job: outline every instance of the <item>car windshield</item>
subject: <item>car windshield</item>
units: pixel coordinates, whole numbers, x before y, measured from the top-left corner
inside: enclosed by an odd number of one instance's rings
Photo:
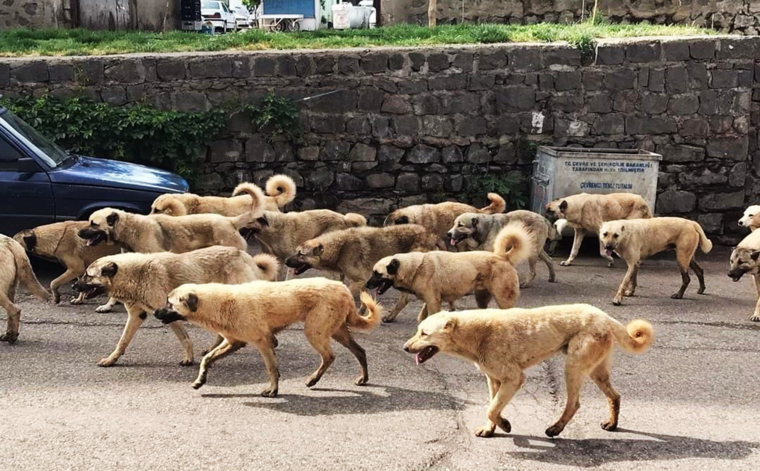
[[[44,160],[47,165],[53,168],[58,166],[66,160],[70,158],[69,154],[10,111],[6,109],[0,109],[0,118],[8,124],[8,129],[15,137],[21,141],[32,150],[36,152],[38,156]]]
[[[202,5],[202,9],[213,10],[217,10],[221,9],[220,6],[219,2],[203,2]]]

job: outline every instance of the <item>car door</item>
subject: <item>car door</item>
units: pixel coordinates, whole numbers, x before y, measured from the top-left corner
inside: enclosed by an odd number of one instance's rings
[[[12,235],[21,230],[55,222],[55,203],[50,180],[46,172],[26,155],[9,137],[0,132],[0,233]]]

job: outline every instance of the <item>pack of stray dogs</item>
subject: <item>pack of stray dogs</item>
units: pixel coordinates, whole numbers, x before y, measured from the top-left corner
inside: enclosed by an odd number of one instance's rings
[[[180,342],[183,367],[194,364],[193,344],[183,324],[189,322],[217,334],[215,342],[203,356],[193,389],[205,385],[211,365],[250,343],[259,350],[271,382],[261,395],[274,398],[278,393],[279,369],[275,353],[278,333],[295,323],[303,323],[303,333],[322,361],[305,383],[314,387],[333,362],[332,339],[353,353],[361,367],[356,386],[369,382],[367,355],[351,332],[374,329],[381,321],[393,323],[413,295],[425,303],[417,316],[417,333],[402,347],[421,364],[442,351],[472,361],[486,376],[490,397],[486,424],[474,431],[481,438],[493,435],[497,427],[509,433],[512,425],[500,414],[523,383],[526,369],[562,352],[566,359],[567,404],[562,416],[545,432],[550,438],[559,434],[577,411],[581,386],[589,376],[609,400],[609,417],[601,427],[612,432],[618,424],[621,397],[610,382],[614,343],[633,355],[647,351],[656,335],[650,322],[638,319],[624,325],[598,308],[586,304],[560,305],[531,309],[514,308],[521,289],[534,282],[538,260],[547,266],[549,282],[556,281],[554,263],[544,247],[559,240],[566,225],[575,229],[571,254],[561,265],[572,265],[587,231],[599,233],[601,255],[612,266],[614,251],[629,267],[612,301],[616,306],[635,293],[641,260],[668,249],[674,249],[683,284],[672,297],[680,300],[690,283],[689,269],[697,276],[700,294],[705,292],[704,272],[694,259],[697,248],[707,254],[713,246],[698,223],[683,218],[655,217],[642,197],[632,194],[579,194],[552,201],[546,207],[546,217],[526,210],[506,212],[505,200],[495,193],[488,194],[489,205],[480,209],[454,201],[401,208],[388,215],[382,227],[370,227],[362,214],[342,214],[328,210],[281,212],[296,197],[296,184],[284,174],[269,178],[263,190],[251,182],[239,184],[231,197],[207,197],[190,194],[168,194],[157,197],[148,216],[108,208],[95,211],[87,221],[70,221],[37,227],[9,237],[0,236],[0,304],[7,312],[7,331],[0,339],[11,344],[18,339],[21,308],[14,302],[18,282],[36,297],[60,303],[62,285],[75,282],[74,305],[104,293],[110,299],[96,311],[107,312],[118,302],[126,306],[127,323],[114,350],[97,364],[112,367],[124,353],[138,329],[150,314],[170,327]],[[754,231],[732,252],[730,277],[737,281],[746,273],[754,276],[759,301],[751,320],[760,320],[760,206],[751,206],[738,223]],[[52,282],[48,293],[34,275],[26,253],[61,263],[67,270]],[[368,290],[380,295],[394,287],[401,295],[390,313],[385,311]],[[311,268],[336,273],[341,281],[318,277],[278,281],[289,276],[286,266],[298,276]],[[479,309],[457,311],[456,302],[472,293]],[[263,252],[252,256],[247,252],[249,240],[256,238]],[[515,267],[527,260],[529,276],[520,281]],[[499,309],[488,309],[493,299]]]

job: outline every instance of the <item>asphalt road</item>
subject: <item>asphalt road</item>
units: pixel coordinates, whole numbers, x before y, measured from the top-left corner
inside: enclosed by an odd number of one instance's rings
[[[337,360],[315,389],[306,389],[304,382],[319,363],[297,325],[281,334],[277,353],[281,369],[280,396],[271,400],[258,396],[268,383],[261,358],[253,348],[245,349],[213,366],[207,385],[197,392],[190,387],[198,367],[179,367],[180,347],[172,332],[151,317],[137,334],[125,356],[113,368],[99,368],[95,363],[113,349],[126,319],[122,306],[110,314],[94,313],[95,302],[85,306],[47,305],[22,295],[21,339],[14,346],[0,343],[0,469],[99,469],[193,470],[198,469],[405,469],[560,469],[583,468],[618,469],[758,469],[760,461],[760,326],[748,320],[754,306],[754,289],[750,280],[734,283],[727,276],[728,250],[719,248],[702,259],[707,275],[707,295],[696,295],[696,279],[682,300],[669,299],[681,281],[672,255],[645,262],[639,274],[638,296],[615,308],[610,301],[624,273],[624,262],[609,270],[590,249],[573,267],[557,267],[558,283],[548,284],[545,267],[540,267],[536,284],[521,293],[519,307],[578,302],[593,303],[624,322],[640,316],[653,321],[658,336],[653,349],[637,358],[618,350],[612,381],[622,396],[621,431],[605,433],[598,424],[607,416],[606,400],[590,381],[583,389],[581,410],[559,438],[547,439],[543,432],[560,414],[564,403],[563,360],[557,357],[529,371],[529,380],[503,413],[513,426],[511,435],[500,431],[491,439],[476,438],[471,431],[485,420],[487,393],[485,380],[470,363],[441,355],[419,367],[400,347],[414,332],[418,302],[406,309],[394,323],[356,337],[369,353],[370,385],[362,387],[352,385],[360,369],[351,354],[335,344]],[[197,358],[213,336],[198,328],[190,327]],[[40,278],[48,282],[59,270],[40,265]],[[381,298],[390,307],[396,292]],[[471,296],[462,304],[475,307]]]

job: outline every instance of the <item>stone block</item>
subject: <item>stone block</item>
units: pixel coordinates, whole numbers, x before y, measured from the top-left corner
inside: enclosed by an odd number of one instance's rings
[[[315,58],[316,73],[322,75],[330,74],[334,73],[336,62],[335,56],[317,55]]]
[[[706,234],[723,234],[723,223],[724,215],[721,213],[711,213],[709,214],[701,214],[697,216],[697,222],[701,225],[703,229]]]
[[[700,105],[698,97],[693,95],[683,95],[681,96],[673,97],[668,104],[668,109],[671,114],[680,116],[689,115],[697,113]]]
[[[317,98],[311,106],[316,111],[330,113],[343,113],[353,111],[357,108],[358,97],[357,96],[357,92],[353,90],[343,90],[339,92]]]
[[[65,64],[50,63],[48,67],[49,79],[50,83],[65,83],[75,81],[75,70],[71,65]],[[4,67],[4,71],[9,71],[10,69],[6,64]],[[4,80],[0,79],[0,85],[2,85]],[[5,85],[7,85],[6,81]]]
[[[350,153],[349,152],[348,160],[355,162],[366,162],[375,161],[377,150],[373,147],[362,143],[358,143],[354,145],[354,146]]]
[[[24,63],[20,66],[12,67],[10,71],[10,76],[13,81],[21,83],[41,83],[48,82],[50,78],[47,63],[43,61],[36,61],[34,62]]]
[[[395,183],[395,176],[390,173],[378,173],[369,175],[366,178],[367,185],[371,188],[390,188],[394,187]]]
[[[186,76],[185,62],[181,61],[171,61],[159,60],[156,66],[156,70],[159,80],[167,82],[170,81],[184,80]]]
[[[253,68],[253,73],[254,77],[270,77],[275,75],[276,62],[273,58],[269,57],[259,57],[254,59]]]
[[[543,66],[547,68],[553,65],[559,65],[575,67],[579,67],[581,64],[581,57],[580,50],[573,46],[566,46],[559,45],[548,47],[542,50],[543,56]]]
[[[351,146],[349,142],[330,140],[325,143],[320,152],[320,160],[333,161],[346,160],[349,154]]]
[[[438,149],[424,144],[418,144],[410,150],[406,158],[407,162],[415,164],[427,164],[441,161],[441,154]]]
[[[360,190],[365,188],[365,183],[360,179],[350,174],[344,173],[338,173],[336,176],[336,185],[338,190],[343,191],[355,191]]]
[[[702,63],[690,62],[687,65],[687,72],[689,79],[689,87],[693,90],[704,90],[708,88],[708,77],[706,65]]]
[[[718,96],[717,92],[711,91],[703,91],[698,96],[700,104],[698,111],[700,115],[714,115],[718,113]]]
[[[420,71],[424,65],[426,59],[424,55],[420,53],[413,52],[408,55],[410,62],[411,69],[416,72]]]
[[[418,132],[419,127],[417,117],[412,115],[405,115],[403,116],[394,117],[392,122],[393,124],[393,129],[398,136],[415,136]]]
[[[707,155],[710,157],[726,159],[739,162],[747,160],[749,142],[747,136],[738,136],[736,137],[714,137],[708,140],[707,149]]]
[[[706,137],[709,133],[709,122],[702,118],[694,118],[692,119],[687,119],[681,124],[681,128],[679,134],[685,137]]]
[[[467,89],[471,91],[480,91],[487,90],[491,89],[494,85],[495,81],[495,75],[474,75],[469,77],[469,83]]]
[[[245,160],[249,162],[273,162],[277,159],[273,148],[265,137],[259,133],[249,138],[245,143]]]
[[[705,160],[705,151],[703,148],[686,145],[667,145],[669,146],[658,147],[657,152],[661,154],[665,162],[683,163],[686,162],[699,162]]]
[[[330,187],[335,182],[335,173],[325,167],[315,169],[314,171],[308,173],[305,180],[306,187],[314,189],[324,190]]]
[[[724,184],[728,182],[728,176],[724,166],[712,172],[709,168],[704,168],[688,172],[679,172],[679,180],[683,189],[697,189],[704,186],[713,185]]]
[[[341,133],[345,131],[345,123],[344,118],[340,115],[330,115],[326,116],[312,116],[311,121],[311,128],[314,132],[322,134],[330,134]]]
[[[633,70],[624,68],[623,69],[617,68],[606,75],[606,85],[609,90],[621,90],[634,88],[636,77],[636,75]]]
[[[188,62],[188,70],[191,78],[196,79],[219,78],[227,78],[232,77],[232,60],[228,57],[223,57],[215,58],[212,56],[192,60]],[[110,73],[107,69],[106,76]]]
[[[428,55],[427,59],[428,67],[429,72],[436,73],[444,70],[449,68],[449,59],[447,55],[443,53],[436,53]]]
[[[381,111],[385,113],[400,114],[407,114],[412,112],[412,108],[408,100],[402,96],[396,95],[386,95],[383,100],[381,107]]]
[[[581,73],[578,71],[573,71],[571,72],[557,72],[555,80],[555,87],[556,91],[577,90],[581,88]]]
[[[680,65],[678,66],[671,66],[666,69],[666,88],[669,93],[674,94],[683,93],[687,91],[689,87],[688,75],[685,67]]]
[[[361,58],[360,65],[361,69],[367,74],[374,74],[383,73],[388,70],[388,62],[389,58],[387,54],[374,52]]]
[[[507,63],[507,58],[506,54],[502,51],[497,50],[492,52],[483,52],[479,55],[478,70],[487,70],[502,69],[506,67]]]
[[[663,41],[662,45],[665,61],[680,62],[690,59],[689,43],[685,41],[679,40],[674,41],[672,40]]]
[[[101,89],[101,100],[105,103],[115,106],[119,106],[123,105],[127,103],[127,97],[125,88],[121,86],[114,86],[110,87],[105,87]]]
[[[298,75],[297,64],[296,59],[289,55],[283,55],[277,58],[277,75],[283,77],[294,77]]]
[[[487,122],[482,116],[466,116],[457,124],[457,136],[477,136],[487,134]]]
[[[368,118],[364,116],[358,116],[360,117],[351,118],[346,124],[346,132],[355,135],[367,135],[371,133],[371,126]]]
[[[422,186],[422,190],[429,191],[442,191],[444,186],[444,178],[442,175],[434,173],[424,174],[421,180]]]
[[[174,108],[178,111],[189,112],[204,111],[209,108],[209,104],[205,94],[200,92],[187,91],[189,92],[179,92],[173,95]]]
[[[606,113],[610,112],[612,108],[612,103],[609,94],[602,93],[589,96],[586,102],[588,112],[593,113]]]
[[[404,149],[394,146],[390,144],[382,144],[377,154],[377,160],[382,163],[386,163],[391,162],[396,163],[400,162],[403,157],[405,153]]]
[[[218,140],[213,142],[210,149],[210,162],[214,163],[227,162],[236,162],[241,160],[244,154],[242,145],[238,140],[228,139],[224,139],[222,140]]]
[[[443,149],[441,153],[442,161],[445,164],[457,163],[463,161],[463,156],[462,152],[460,148],[456,146],[448,146]]]
[[[709,85],[711,89],[732,88],[738,87],[738,75],[736,70],[716,70],[718,69],[710,71],[710,83]]]
[[[344,75],[358,75],[361,71],[358,58],[346,55],[342,55],[338,57],[337,64],[337,73]]]
[[[536,100],[536,95],[535,91],[532,87],[524,86],[511,86],[496,91],[496,107],[499,112],[509,112],[531,110],[535,106]]]
[[[666,111],[668,106],[669,96],[665,94],[647,94],[642,97],[641,107],[641,111],[646,114],[655,115],[661,114]]]
[[[685,191],[671,189],[660,194],[657,198],[657,203],[656,212],[659,214],[676,214],[687,213],[691,211],[695,208],[697,199],[696,195],[693,193]]]
[[[744,190],[740,190],[732,193],[714,193],[703,195],[699,200],[699,208],[703,211],[715,211],[735,209],[743,209],[744,201]]]
[[[308,146],[310,147],[305,147],[298,149],[297,155],[299,160],[308,161],[319,161],[320,151],[319,147],[315,146]]]
[[[464,52],[456,54],[452,62],[451,66],[459,70],[464,73],[470,72],[473,70],[474,58],[474,53],[469,53]]]
[[[662,54],[661,44],[657,42],[644,43],[636,42],[628,45],[626,52],[626,56],[629,62],[634,63],[642,63],[659,61]]]
[[[601,65],[618,65],[623,63],[626,56],[626,52],[624,46],[613,44],[604,44],[602,45],[598,45],[596,49],[596,64]]]
[[[593,126],[594,134],[601,135],[621,135],[625,133],[625,122],[623,114],[614,113],[610,113],[596,119]]]
[[[404,80],[397,83],[399,93],[405,95],[413,95],[417,94],[422,93],[428,90],[428,82],[425,80]]]
[[[468,147],[466,154],[466,159],[468,163],[478,164],[483,163],[487,163],[491,160],[491,156],[487,148],[485,148],[482,144],[478,143],[473,143]]]
[[[589,70],[583,72],[582,79],[583,86],[587,92],[588,91],[601,90],[604,86],[605,80],[606,80],[604,72],[596,70]]]
[[[277,141],[273,143],[273,148],[276,162],[290,162],[295,161],[292,145],[288,142]]]
[[[424,116],[422,119],[422,130],[421,128],[422,135],[437,137],[448,137],[451,133],[453,129],[453,125],[449,118],[442,116]]]
[[[746,182],[747,170],[747,163],[742,162],[737,164],[732,167],[729,173],[729,185],[733,187],[744,187]]]
[[[428,88],[432,91],[455,90],[462,90],[467,88],[467,76],[464,74],[455,74],[457,75],[452,75],[430,78],[428,81]]]
[[[395,190],[405,193],[415,193],[419,191],[420,183],[420,179],[418,175],[414,173],[402,173],[397,177],[396,181]]]

